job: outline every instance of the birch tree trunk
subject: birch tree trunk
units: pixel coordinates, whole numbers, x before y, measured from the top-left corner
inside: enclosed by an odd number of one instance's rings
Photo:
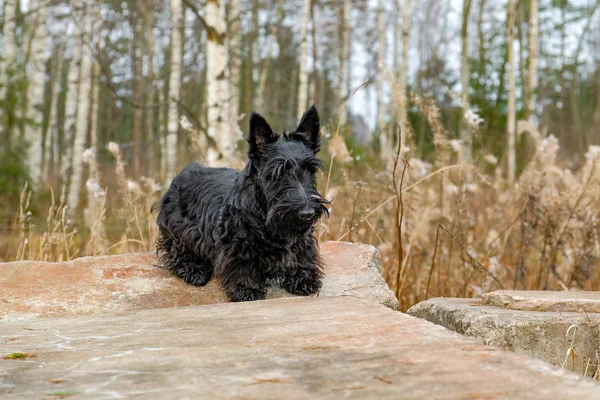
[[[168,130],[167,127],[167,122],[165,118],[170,108],[170,102],[167,102],[165,98],[165,89],[161,83],[158,89],[159,117],[158,115],[158,132],[159,150],[158,154],[160,158],[160,180],[168,183],[167,176],[168,169],[167,164],[167,156],[166,151],[167,147],[166,140]]]
[[[91,94],[90,131],[90,146],[92,149],[94,159],[97,153],[98,145],[98,128],[97,130],[98,122],[99,98],[99,83],[100,67],[97,62],[94,62],[92,69],[92,90]]]
[[[214,150],[208,149],[208,165],[214,165],[220,156],[227,160],[233,155],[239,132],[233,126],[229,109],[230,96],[227,64],[228,60],[227,53],[226,32],[224,10],[223,4],[219,4],[219,0],[207,0],[205,10],[206,22],[208,26],[208,39],[206,51],[207,63],[207,86],[208,122],[208,135],[214,139],[217,147],[218,155]]]
[[[261,6],[261,0],[253,0],[253,4],[252,15],[254,27],[256,30],[253,36],[253,39],[251,43],[252,50],[251,51],[251,57],[252,65],[251,74],[252,81],[255,86],[258,81],[260,73],[260,69],[262,41],[260,33],[260,28],[259,13]]]
[[[53,73],[53,80],[51,92],[50,106],[48,126],[45,137],[44,156],[44,163],[42,179],[46,182],[50,176],[50,171],[51,167],[59,165],[58,116],[58,103],[64,64],[65,47],[62,43],[57,46],[56,53],[56,61]]]
[[[295,106],[295,101],[297,98],[297,93],[295,90],[295,85],[290,85],[291,90],[289,90],[288,95],[288,108],[286,112],[287,115],[294,115],[294,112],[297,111],[294,106]],[[289,81],[292,82],[297,82],[299,68],[292,67],[292,69],[291,76]]]
[[[140,11],[138,6],[132,12],[132,18],[130,22],[134,40],[131,46],[131,62],[132,84],[133,114],[132,123],[133,149],[133,167],[134,175],[140,175],[142,171],[142,162],[143,152],[142,147],[143,143],[142,136],[143,111],[140,107],[142,96],[142,64],[140,44],[142,37],[138,20]]]
[[[45,74],[45,55],[47,34],[46,25],[46,5],[44,0],[35,3],[34,7],[37,7],[37,13],[30,14],[28,24],[28,28],[32,30],[31,39],[31,50],[29,62],[27,93],[27,112],[26,110],[27,122],[25,128],[25,138],[29,146],[27,160],[29,167],[32,188],[35,190],[39,188],[41,179],[43,147],[43,134]]]
[[[99,62],[94,59],[92,70],[92,85],[93,83],[91,98],[90,134],[90,146],[92,149],[92,155],[94,162],[89,165],[96,165],[98,145],[98,136],[97,132],[99,103],[100,75],[101,71]],[[96,29],[97,40],[96,53],[99,55],[102,47],[102,41],[103,19],[100,10],[98,10],[96,17],[97,18]]]
[[[526,102],[528,97],[527,93],[526,68],[526,62],[525,51],[527,46],[524,42],[525,34],[524,36],[525,14],[525,1],[518,1],[515,5],[515,24],[514,22],[515,39],[518,44],[518,64],[516,67],[521,80],[519,87],[524,104],[524,111],[527,112]],[[524,118],[528,118],[527,114]]]
[[[251,30],[248,35],[247,44],[247,48],[248,54],[246,58],[245,74],[244,86],[245,90],[244,107],[250,110],[256,110],[263,113],[266,111],[264,110],[256,108],[257,99],[264,94],[262,93],[258,93],[255,86],[257,82],[254,78],[257,73],[258,65],[256,62],[257,55],[256,55],[259,30],[258,12],[260,4],[259,5],[259,0],[252,0],[251,13]],[[264,101],[260,100],[263,105]]]
[[[409,0],[403,0],[402,7],[402,62],[400,70],[398,88],[399,86],[399,112],[398,125],[400,128],[400,139],[399,137],[400,153],[403,154],[406,152],[406,135],[407,131],[406,127],[407,89],[408,53],[409,41],[409,30],[410,26],[409,15]]]
[[[9,117],[7,97],[9,94],[8,86],[10,81],[10,77],[15,73],[17,56],[17,46],[15,34],[16,28],[15,18],[17,9],[17,0],[4,0],[4,23],[2,35],[3,45],[3,53],[0,59],[0,101],[5,102],[5,106],[0,110],[1,114],[0,123],[5,132],[7,142],[10,137]]]
[[[270,65],[271,60],[274,56],[275,45],[277,40],[278,28],[282,23],[284,16],[283,4],[285,0],[280,0],[278,3],[278,16],[276,22],[272,24],[270,34],[267,40],[267,55],[263,66],[261,72],[255,105],[256,109],[260,112],[264,112],[264,93],[266,89],[267,82]]]
[[[241,21],[241,0],[231,0],[229,12],[229,31],[231,36],[229,41],[230,71],[230,111],[231,115],[230,117],[232,121],[237,121],[239,116],[240,95],[241,81],[241,55],[242,45],[241,40],[242,36]]]
[[[394,4],[393,18],[392,49],[392,75],[396,84],[399,80],[399,73],[400,67],[399,67],[401,39],[401,5],[399,1],[395,1]],[[394,101],[390,101],[388,104],[388,113],[391,118],[397,118],[398,108],[398,104]],[[390,137],[394,137],[393,132]],[[397,128],[391,127],[392,130]]]
[[[72,216],[75,214],[80,198],[80,192],[83,175],[83,152],[85,147],[88,131],[88,119],[89,115],[92,83],[92,51],[93,21],[92,14],[95,4],[95,0],[84,0],[83,5],[82,28],[81,69],[79,91],[77,98],[78,108],[76,122],[76,126],[72,157],[73,162],[72,167],[71,181],[68,192],[67,201],[68,209]]]
[[[146,104],[154,104],[154,82],[155,78],[154,63],[156,48],[153,29],[155,23],[154,6],[149,7],[141,7],[146,27],[145,37],[147,49],[146,59],[147,65],[146,90]],[[147,155],[149,161],[146,166],[148,175],[152,176],[155,170],[155,163],[151,161],[156,160],[156,148],[154,131],[155,111],[147,108],[145,116],[146,142],[150,144]],[[159,104],[158,112],[160,115],[161,109]]]
[[[307,107],[308,98],[308,25],[310,17],[310,10],[311,0],[304,0],[303,5],[301,18],[300,37],[299,80],[297,117],[300,118]]]
[[[389,160],[391,155],[390,146],[389,133],[385,128],[384,90],[385,70],[385,30],[384,15],[383,0],[379,0],[377,8],[377,16],[376,20],[377,28],[377,68],[378,72],[377,83],[377,130],[379,137],[381,157],[385,160]]]
[[[350,37],[350,24],[351,0],[343,0],[341,23],[342,23],[340,42],[340,48],[338,84],[338,98],[340,123],[345,125],[347,112],[344,109],[344,104],[349,94],[348,88],[349,86],[349,71]]]
[[[393,72],[395,78],[399,77],[399,60],[400,54],[401,32],[401,24],[400,26],[401,18],[401,10],[402,6],[400,0],[395,3],[394,12],[393,37]]]
[[[317,28],[319,27],[320,17],[318,7],[315,1],[311,1],[311,18],[312,22],[311,27],[312,59],[312,71],[311,88],[310,93],[312,97],[311,103],[314,104],[321,105],[322,101],[319,97],[320,90],[319,89],[321,85],[320,83],[318,67],[320,60],[318,44],[317,38],[318,36]]]
[[[486,37],[484,33],[483,22],[484,24],[484,14],[486,10],[486,0],[479,0],[478,13],[477,25],[478,47],[478,70],[477,72],[480,77],[485,76],[486,70],[486,58],[487,54],[486,50],[487,46]]]
[[[515,4],[514,0],[508,0],[508,6],[507,25],[508,31],[507,50],[509,69],[509,81],[507,127],[507,177],[509,184],[513,184],[515,180],[516,168],[515,130],[516,126],[516,109],[515,70],[514,49],[513,47],[514,35]]]
[[[473,134],[469,125],[466,123],[464,115],[470,107],[469,102],[469,90],[470,84],[469,79],[470,75],[469,66],[470,61],[468,51],[468,31],[469,17],[472,0],[463,0],[462,28],[461,29],[461,76],[462,96],[461,103],[463,111],[463,117],[461,123],[460,137],[462,141],[464,151],[463,155],[466,162],[471,163],[472,161],[472,148]]]
[[[71,2],[73,9],[74,21],[72,42],[70,46],[71,50],[68,75],[67,78],[67,90],[65,106],[65,113],[63,147],[63,155],[61,158],[60,173],[64,185],[68,187],[68,179],[72,161],[73,142],[78,108],[78,101],[81,55],[83,43],[82,42],[80,26],[80,12],[78,11],[82,6],[81,0],[72,0]]]
[[[166,151],[166,184],[169,185],[175,176],[175,172],[177,153],[178,125],[178,105],[180,97],[181,74],[182,62],[182,39],[183,13],[181,0],[171,0],[171,17],[172,21],[171,40],[171,52],[168,103],[167,126]]]
[[[528,97],[526,103],[529,119],[530,126],[537,127],[536,106],[537,76],[538,25],[538,0],[530,0],[530,13],[528,41],[528,70],[527,91]]]

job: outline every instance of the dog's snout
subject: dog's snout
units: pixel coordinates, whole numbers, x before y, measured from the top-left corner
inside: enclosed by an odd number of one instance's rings
[[[314,209],[308,207],[301,210],[300,210],[298,214],[300,218],[305,220],[309,220],[313,217],[315,213]]]

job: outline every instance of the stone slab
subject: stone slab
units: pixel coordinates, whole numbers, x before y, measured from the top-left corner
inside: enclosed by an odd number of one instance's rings
[[[433,298],[417,304],[408,310],[408,314],[424,319],[464,335],[479,338],[489,345],[503,347],[512,351],[546,361],[556,366],[560,366],[591,377],[596,371],[598,362],[597,353],[600,348],[599,334],[600,314],[592,313],[521,311],[483,305],[479,299]],[[573,352],[568,351],[572,347]]]
[[[54,317],[64,315],[92,315],[101,312],[135,310],[210,304],[228,302],[227,297],[214,278],[207,286],[199,288],[187,284],[164,269],[157,267],[157,257],[152,253],[132,253],[112,256],[85,257],[62,263],[49,263],[29,261],[0,263],[0,325],[5,320],[41,317]],[[383,304],[395,310],[399,303],[380,275],[381,258],[377,249],[373,246],[343,242],[326,242],[321,245],[321,252],[326,265],[326,275],[320,296],[352,296]],[[281,289],[273,288],[269,291],[268,298],[293,296]]]
[[[508,290],[501,290],[485,294],[482,298],[482,303],[486,305],[526,311],[578,312],[582,311],[590,313],[600,313],[600,292],[594,291],[530,291]]]
[[[20,360],[0,359],[0,397],[4,399],[39,398],[57,398],[62,394],[73,394],[68,398],[245,399],[528,399],[600,399],[600,385],[590,380],[540,361],[484,345],[478,340],[465,337],[428,322],[352,297],[321,297],[317,298],[291,298],[243,303],[137,311],[93,316],[67,317],[7,322],[0,331],[0,355],[18,352],[31,356]]]

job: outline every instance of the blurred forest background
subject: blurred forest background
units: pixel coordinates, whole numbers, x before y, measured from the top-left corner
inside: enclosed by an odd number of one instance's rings
[[[324,144],[321,156],[329,165],[319,182],[321,192],[333,202],[330,219],[319,222],[318,240],[348,240],[374,244],[382,252],[385,278],[400,300],[403,309],[430,296],[475,296],[497,288],[558,289],[600,289],[600,172],[596,167],[600,146],[600,0],[224,0],[5,0],[1,2],[0,118],[0,259],[63,260],[81,256],[152,250],[157,228],[149,209],[176,173],[191,160],[208,165],[243,166],[248,117],[252,109],[262,113],[276,130],[293,129],[303,111],[314,102],[321,116]]]

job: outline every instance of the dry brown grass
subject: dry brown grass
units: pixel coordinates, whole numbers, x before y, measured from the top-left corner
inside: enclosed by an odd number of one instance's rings
[[[319,240],[346,240],[372,244],[381,251],[384,263],[383,276],[398,296],[402,311],[428,297],[473,297],[498,288],[574,290],[598,290],[600,286],[598,269],[600,257],[599,227],[600,213],[600,168],[596,167],[600,148],[591,147],[581,168],[574,170],[561,167],[557,160],[558,142],[552,137],[537,136],[537,152],[513,188],[508,186],[493,156],[485,156],[478,165],[469,165],[463,160],[460,142],[450,139],[436,105],[431,101],[412,96],[410,101],[424,113],[434,135],[437,158],[431,164],[407,154],[406,160],[397,157],[393,168],[380,170],[357,168],[338,128],[325,145],[329,150],[329,169],[320,179],[320,186],[332,204],[330,219],[319,222],[317,233]],[[119,145],[112,143],[108,146],[115,159],[115,183],[103,182],[96,165],[90,163],[84,223],[77,226],[69,221],[62,196],[56,202],[53,194],[42,233],[35,235],[31,219],[29,190],[25,188],[5,259],[67,260],[78,256],[153,250],[157,229],[150,207],[163,190],[158,183],[144,176],[136,180],[127,176]]]
[[[431,165],[413,157],[406,162],[406,174],[402,173],[403,161],[392,170],[374,171],[359,174],[348,164],[338,163],[333,167],[340,170],[326,197],[334,201],[330,218],[319,227],[319,240],[347,240],[373,244],[381,251],[384,262],[384,277],[399,299],[402,311],[429,297],[473,297],[500,288],[566,290],[596,290],[600,287],[598,225],[600,202],[596,195],[600,189],[600,169],[597,164],[600,147],[591,147],[586,155],[586,163],[576,171],[561,167],[557,159],[559,144],[555,138],[532,135],[537,140],[537,152],[514,187],[509,187],[492,156],[483,157],[480,165],[468,165],[463,158],[460,142],[451,139],[442,123],[438,108],[433,102],[413,96],[411,100],[425,116],[433,132],[437,158]],[[492,167],[493,173],[483,173]]]
[[[81,223],[77,223],[69,218],[70,213],[66,205],[64,191],[57,203],[52,189],[51,202],[46,213],[46,222],[41,230],[32,221],[32,213],[30,209],[31,190],[25,185],[20,197],[19,211],[12,229],[12,234],[6,245],[5,260],[17,260],[66,261],[77,257],[153,250],[158,231],[154,218],[150,211],[151,206],[160,196],[162,187],[151,178],[140,177],[137,181],[128,177],[118,144],[109,142],[108,149],[115,157],[115,168],[116,184],[108,185],[102,183],[100,173],[91,149],[86,150],[83,157],[89,168],[89,175],[86,185],[86,205]],[[110,202],[110,210],[106,209]],[[109,229],[111,235],[106,234]]]
[[[26,184],[21,193],[19,207],[19,211],[7,243],[6,260],[13,260],[65,261],[79,256],[75,240],[79,230],[71,224],[67,217],[67,207],[65,203],[65,195],[64,190],[57,203],[53,189],[50,190],[51,198],[45,221],[45,230],[40,234],[32,220],[32,213],[30,209],[31,191]]]

